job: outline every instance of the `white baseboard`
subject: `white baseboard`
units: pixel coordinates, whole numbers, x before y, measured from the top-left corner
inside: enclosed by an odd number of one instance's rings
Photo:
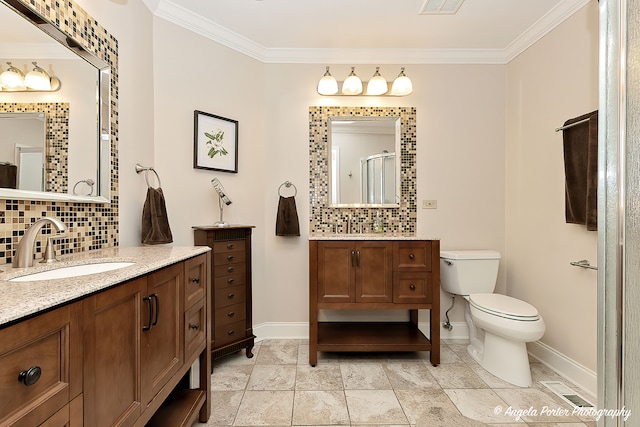
[[[560,375],[581,388],[587,398],[595,403],[597,399],[597,374],[547,345],[540,342],[528,343],[528,351],[533,357],[555,371]],[[253,329],[257,342],[267,339],[308,339],[309,329],[307,322],[267,322],[253,326]],[[467,322],[452,322],[453,329],[450,331],[441,326],[440,333],[441,339],[457,339],[466,340],[470,337]],[[428,335],[430,322],[419,322],[419,328]]]

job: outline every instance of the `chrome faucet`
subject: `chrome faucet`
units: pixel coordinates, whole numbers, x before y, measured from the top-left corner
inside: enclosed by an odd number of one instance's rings
[[[25,232],[16,249],[12,265],[14,267],[29,267],[33,266],[33,258],[35,242],[40,230],[48,223],[52,225],[58,232],[63,232],[67,230],[65,226],[59,219],[48,217],[43,217],[30,226]]]

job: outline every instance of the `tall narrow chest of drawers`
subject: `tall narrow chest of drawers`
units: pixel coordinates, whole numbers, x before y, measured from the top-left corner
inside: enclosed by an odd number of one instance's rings
[[[200,246],[208,246],[212,248],[212,273],[210,277],[210,292],[212,312],[211,321],[211,347],[212,359],[218,358],[245,348],[248,359],[254,356],[252,352],[255,337],[252,330],[252,308],[251,235],[253,226],[233,225],[227,227],[205,226],[194,226],[194,244]]]

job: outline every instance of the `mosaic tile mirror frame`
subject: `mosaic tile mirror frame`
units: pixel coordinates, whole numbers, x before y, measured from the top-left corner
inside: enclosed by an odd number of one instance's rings
[[[351,216],[352,225],[363,224],[363,232],[371,232],[371,223],[379,210],[384,224],[384,233],[402,233],[414,235],[416,231],[417,208],[416,201],[416,148],[417,144],[416,129],[416,107],[337,107],[313,106],[309,109],[309,158],[310,234],[333,234],[346,232],[348,220]],[[375,117],[401,117],[401,169],[400,174],[401,186],[400,203],[398,207],[329,207],[329,145],[328,124],[329,118],[334,116]]]
[[[50,24],[75,41],[87,51],[92,53],[109,64],[111,69],[110,110],[110,133],[111,137],[110,172],[111,179],[110,190],[111,204],[101,204],[53,201],[0,199],[0,263],[10,263],[17,243],[28,227],[41,217],[56,217],[65,223],[67,230],[64,234],[53,240],[57,254],[67,254],[118,245],[118,208],[119,204],[118,187],[118,42],[112,35],[72,0],[59,1],[55,0],[11,0],[16,6],[34,12]],[[44,248],[45,236],[50,230],[44,229],[36,244],[36,252],[41,252]],[[20,102],[20,99],[3,100],[3,102]],[[4,3],[0,3],[0,7],[7,7]]]

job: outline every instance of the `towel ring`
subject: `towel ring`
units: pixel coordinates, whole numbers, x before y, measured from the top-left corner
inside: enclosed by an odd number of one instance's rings
[[[91,196],[93,192],[95,182],[94,180],[89,178],[90,179],[81,180],[76,183],[75,184],[72,190],[73,195],[78,195],[77,190],[78,185],[85,183],[89,188],[89,192],[85,194],[81,194],[84,196]]]
[[[284,197],[282,194],[281,190],[284,185],[287,188],[293,187],[294,191],[294,193],[293,197],[295,197],[297,194],[297,189],[295,185],[291,182],[290,181],[286,181],[280,185],[278,189],[278,192],[279,196]]]
[[[145,180],[148,187],[149,188],[153,188],[150,183],[149,180],[149,171],[152,171],[155,175],[158,182],[158,187],[156,188],[161,188],[161,183],[159,175],[156,170],[152,167],[144,167],[142,166],[138,163],[135,168],[137,174],[138,173],[139,174],[144,171],[145,173]]]

